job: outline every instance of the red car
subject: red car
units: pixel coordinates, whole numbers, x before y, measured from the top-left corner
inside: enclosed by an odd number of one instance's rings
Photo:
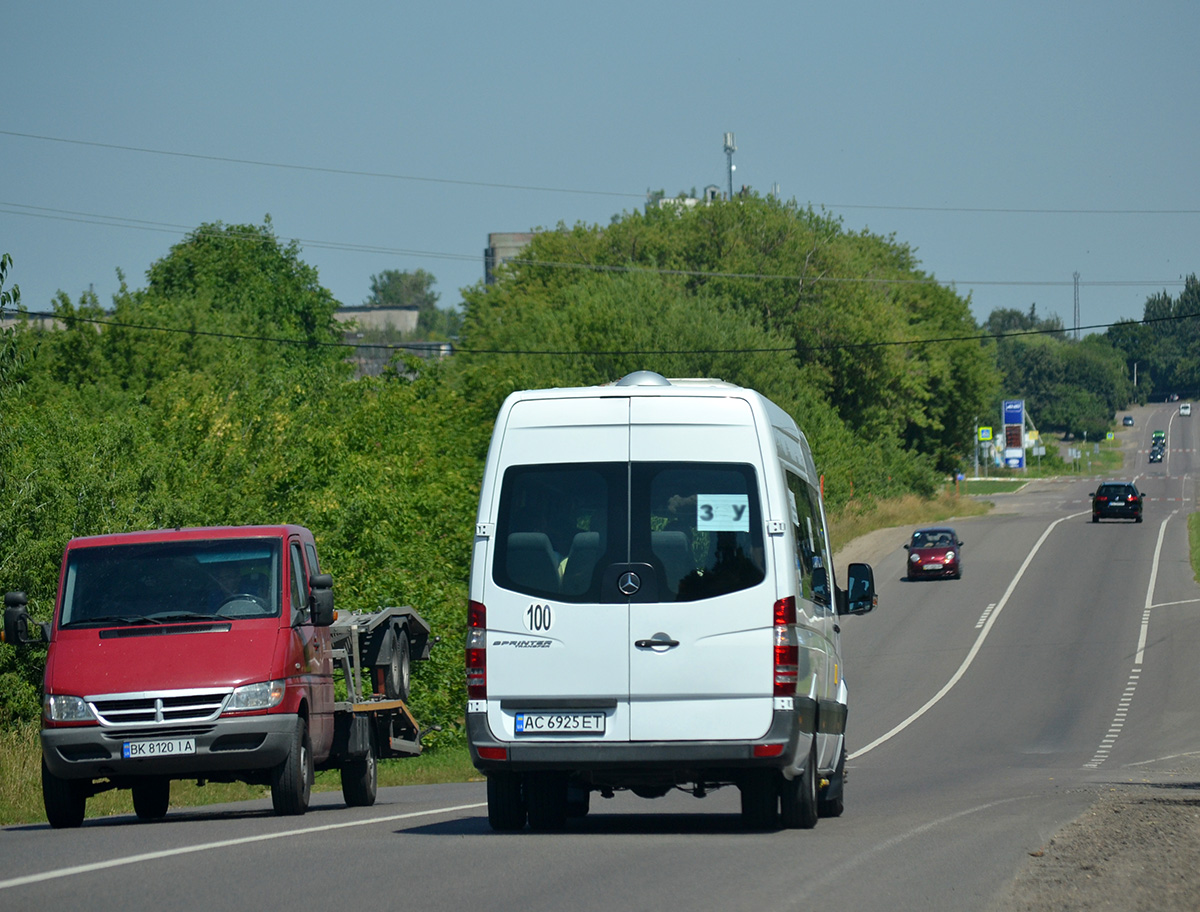
[[[915,530],[910,541],[903,546],[908,551],[907,566],[907,580],[927,578],[961,578],[962,568],[962,543],[954,529],[946,527],[934,527]]]

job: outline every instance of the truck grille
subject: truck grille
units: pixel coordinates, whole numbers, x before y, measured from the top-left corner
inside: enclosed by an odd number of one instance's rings
[[[188,690],[130,694],[113,694],[86,698],[103,727],[114,727],[174,725],[212,721],[218,717],[231,691]]]

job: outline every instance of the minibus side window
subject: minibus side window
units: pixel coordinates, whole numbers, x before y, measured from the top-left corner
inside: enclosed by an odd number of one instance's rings
[[[792,523],[796,546],[796,565],[802,597],[825,609],[831,605],[828,567],[828,556],[825,550],[825,539],[817,495],[810,485],[798,476],[788,471],[787,476],[788,486],[792,496]]]

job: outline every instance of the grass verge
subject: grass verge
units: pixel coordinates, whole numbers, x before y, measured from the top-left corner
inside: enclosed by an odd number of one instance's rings
[[[902,526],[914,526],[940,522],[951,518],[983,515],[990,511],[991,505],[958,494],[950,487],[933,500],[911,495],[867,505],[849,504],[837,514],[829,517],[831,546],[835,554],[851,541],[874,530]]]
[[[1188,518],[1189,554],[1195,580],[1200,584],[1200,512],[1192,512]]]

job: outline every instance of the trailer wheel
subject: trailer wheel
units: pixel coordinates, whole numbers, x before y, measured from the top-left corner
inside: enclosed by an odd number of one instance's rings
[[[520,774],[504,771],[490,771],[487,775],[488,821],[492,829],[499,832],[512,832],[521,830],[526,824],[526,810]]]
[[[343,797],[347,805],[353,807],[368,807],[374,804],[377,796],[378,774],[374,732],[373,727],[367,756],[346,760],[341,767],[341,784]]]
[[[58,777],[49,771],[43,758],[42,763],[42,788],[44,805],[48,821],[52,828],[73,828],[80,827],[85,816],[86,800],[85,786],[82,780],[71,780]]]
[[[805,770],[801,775],[790,780],[781,777],[781,788],[780,797],[782,826],[791,829],[810,829],[816,826],[818,815],[818,792],[816,742],[815,735],[810,748]]]
[[[309,804],[314,775],[311,747],[306,720],[299,718],[288,757],[272,770],[271,777],[272,804],[276,815],[298,816],[305,813]]]
[[[389,640],[388,649],[389,662],[382,669],[384,695],[389,699],[408,700],[410,692],[411,661],[409,641],[406,628],[394,628]]]
[[[137,817],[143,820],[159,820],[166,816],[169,807],[170,791],[170,779],[166,777],[151,777],[135,782],[132,787],[132,797],[134,810]]]

